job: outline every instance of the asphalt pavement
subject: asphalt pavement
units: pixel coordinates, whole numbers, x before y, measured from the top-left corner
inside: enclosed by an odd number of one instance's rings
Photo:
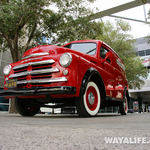
[[[109,150],[146,150],[150,150],[150,113],[145,113],[141,114],[137,113],[129,114],[125,116],[121,116],[120,114],[99,114],[95,117],[85,118],[79,117],[78,115],[74,115],[66,114],[67,115],[59,114],[39,114],[33,117],[23,117],[17,114],[0,113],[0,150]]]

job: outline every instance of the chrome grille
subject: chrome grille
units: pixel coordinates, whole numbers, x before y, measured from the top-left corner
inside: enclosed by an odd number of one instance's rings
[[[21,84],[32,83],[46,83],[51,82],[49,83],[54,82],[59,82],[66,81],[68,80],[64,77],[61,77],[61,78],[47,79],[33,80],[28,80],[18,81],[17,84]]]
[[[29,66],[35,66],[39,65],[52,64],[55,62],[53,59],[49,59],[51,60],[40,61],[27,63],[21,65],[15,66],[14,65],[13,70],[15,70],[25,68]]]
[[[63,82],[68,80],[64,77],[58,78],[52,78],[52,73],[60,72],[58,68],[52,68],[52,64],[56,62],[53,59],[47,60],[41,61],[31,62],[23,64],[13,67],[14,73],[9,76],[9,79],[17,79],[17,87],[31,87],[40,86],[44,84],[48,85],[54,82]]]
[[[42,69],[38,70],[28,71],[23,72],[10,75],[9,78],[13,78],[25,76],[30,75],[37,75],[49,73],[57,72],[60,71],[56,68],[52,68],[50,69]]]

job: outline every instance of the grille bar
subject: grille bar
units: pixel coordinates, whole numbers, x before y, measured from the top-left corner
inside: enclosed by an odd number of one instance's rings
[[[64,82],[68,81],[66,77],[62,77],[58,78],[46,79],[30,80],[27,80],[17,81],[17,85],[20,84],[34,83],[40,83],[38,84],[43,83],[47,83],[60,82]]]
[[[31,54],[24,57],[21,59],[27,59],[27,58],[40,56],[49,55],[49,53],[33,53],[35,54]]]
[[[10,75],[9,78],[14,78],[28,75],[32,75],[41,74],[50,73],[59,72],[59,69],[55,68],[51,68],[49,69],[42,69],[38,70],[30,71],[23,72]]]
[[[51,64],[55,62],[53,59],[48,60],[40,61],[27,63],[21,65],[15,66],[14,65],[13,70],[22,68],[30,66],[42,65],[47,64]]]

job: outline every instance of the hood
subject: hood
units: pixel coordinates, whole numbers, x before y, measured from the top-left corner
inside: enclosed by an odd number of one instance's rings
[[[52,55],[62,53],[66,51],[66,48],[58,46],[52,45],[44,45],[36,47],[30,49],[25,52],[22,58],[22,59],[26,59],[32,57],[40,56],[47,55]]]

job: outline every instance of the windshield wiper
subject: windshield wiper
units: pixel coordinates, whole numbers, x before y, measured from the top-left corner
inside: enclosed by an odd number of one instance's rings
[[[95,50],[97,48],[93,48],[95,49],[90,50],[87,52],[85,53],[87,54]]]

